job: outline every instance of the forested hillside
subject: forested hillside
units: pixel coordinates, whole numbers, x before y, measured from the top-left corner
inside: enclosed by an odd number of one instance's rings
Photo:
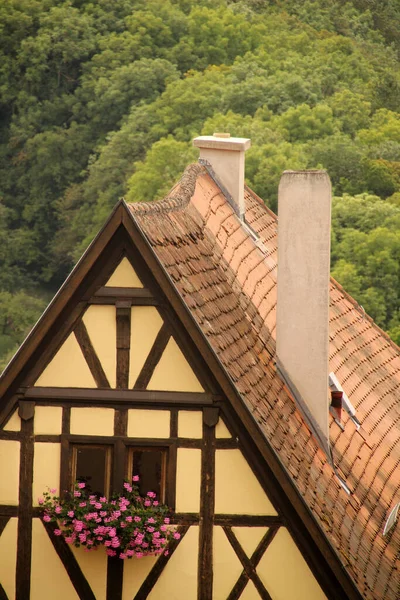
[[[194,136],[223,130],[253,139],[247,155],[246,181],[276,211],[277,182],[283,169],[327,168],[334,187],[332,251],[332,273],[382,327],[400,344],[400,4],[389,0],[240,0],[102,0],[61,2],[57,0],[3,0],[0,4],[0,366],[5,363],[122,195],[129,201],[149,201],[165,194],[189,162],[198,157],[190,142]]]

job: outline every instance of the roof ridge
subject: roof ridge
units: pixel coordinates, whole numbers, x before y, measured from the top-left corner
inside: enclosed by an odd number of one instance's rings
[[[127,204],[130,210],[136,215],[146,215],[156,213],[169,212],[182,209],[187,207],[194,193],[197,177],[206,172],[204,167],[197,163],[193,163],[186,168],[178,184],[174,186],[169,194],[162,199],[156,201],[132,203]],[[179,188],[176,194],[173,193],[176,188]]]

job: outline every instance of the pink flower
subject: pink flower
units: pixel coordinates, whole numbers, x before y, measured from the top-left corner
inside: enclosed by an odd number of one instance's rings
[[[155,500],[154,502],[153,500],[153,506],[155,506],[155,507],[159,505],[159,502]]]
[[[142,558],[144,555],[142,552],[136,552],[136,558]]]
[[[125,553],[120,553],[119,558],[121,559],[125,559],[127,558],[127,554]]]
[[[84,489],[86,485],[84,482],[79,482],[78,484],[78,488],[80,489]]]
[[[178,539],[176,540],[180,539],[181,536],[180,533],[176,532],[173,534],[174,539]]]
[[[165,519],[164,517],[164,522],[165,524],[169,524],[170,522],[170,518],[166,517]]]
[[[139,481],[139,477],[140,476],[136,475],[132,477],[132,481],[137,482]]]
[[[56,514],[60,514],[62,511],[62,507],[60,506],[56,506],[55,508],[55,512]]]
[[[62,533],[60,529],[55,529],[54,532],[55,535],[58,536],[62,535]]]
[[[132,516],[130,515],[128,515],[125,520],[128,522],[132,522]]]
[[[51,517],[49,515],[45,514],[43,517],[43,521],[48,522],[52,521],[51,520]]]
[[[74,492],[74,497],[81,497],[81,492],[76,490]]]
[[[168,530],[167,529],[166,525],[161,525],[160,527],[160,531],[164,532]]]
[[[100,517],[105,517],[107,515],[107,511],[100,511]]]
[[[132,549],[128,549],[127,551],[126,549],[126,554],[129,558],[130,557],[134,556],[134,551]]]
[[[144,506],[147,506],[145,507],[151,506],[151,500],[147,500],[147,498],[144,502]]]
[[[146,530],[150,533],[154,532],[154,527],[147,527],[147,528]]]
[[[70,510],[72,511],[68,511],[67,516],[71,518],[75,517],[74,516],[74,511]]]
[[[57,488],[51,488],[50,491],[51,494],[55,494],[57,490],[55,489]]]
[[[41,505],[44,503],[44,499],[42,497],[38,499],[38,504]]]
[[[155,523],[155,519],[152,517],[150,517],[147,521],[147,523],[153,524]]]
[[[148,493],[147,491],[147,496],[150,498],[155,498],[156,496],[157,495],[153,492],[149,491]]]
[[[80,508],[86,507],[87,503],[85,502],[80,502],[79,505]]]
[[[169,551],[167,549],[164,553],[165,556],[168,556],[169,555]]]
[[[112,557],[116,556],[117,552],[108,548],[106,551],[106,553],[107,555]]]
[[[103,502],[107,502],[107,498],[105,497],[100,497],[100,502],[105,503]]]
[[[139,522],[141,521],[141,517],[137,516],[135,516],[134,519],[135,522]],[[129,518],[125,519],[128,520],[128,519]]]
[[[95,504],[95,508],[97,509],[101,509],[102,508],[102,504],[100,502],[96,502]]]

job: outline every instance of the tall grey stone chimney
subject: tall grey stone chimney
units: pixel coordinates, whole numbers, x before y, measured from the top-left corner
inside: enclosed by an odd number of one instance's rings
[[[329,456],[329,441],[328,350],[329,336],[328,331],[329,313],[330,251],[331,190],[330,179],[325,171],[285,171],[280,181],[278,203],[278,248],[277,321],[276,342],[277,366],[294,395],[305,418]]]

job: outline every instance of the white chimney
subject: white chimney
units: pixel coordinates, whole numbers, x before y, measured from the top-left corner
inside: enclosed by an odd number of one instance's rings
[[[235,210],[241,218],[244,214],[245,210],[244,203],[244,186],[245,152],[251,145],[250,139],[244,138],[231,138],[229,133],[216,133],[212,136],[202,136],[198,137],[193,140],[193,145],[200,148],[200,161],[205,161],[210,164],[218,180],[228,193],[232,200]]]
[[[285,171],[280,181],[278,203],[278,271],[276,348],[278,368],[287,382],[312,430],[329,456],[329,419],[328,372],[330,251],[331,183],[326,171]]]

